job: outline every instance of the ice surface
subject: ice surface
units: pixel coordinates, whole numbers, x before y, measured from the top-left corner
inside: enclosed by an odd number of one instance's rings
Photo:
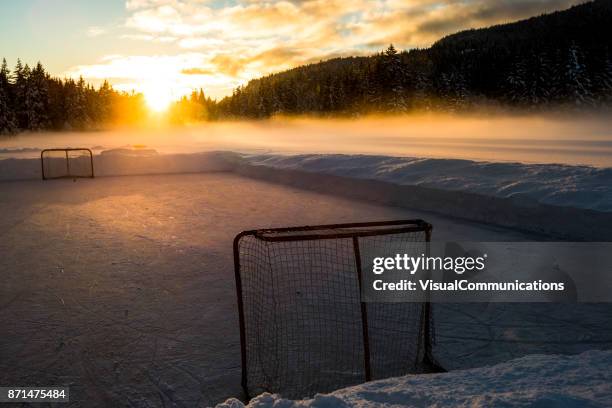
[[[245,229],[294,225],[421,218],[433,223],[435,240],[530,241],[538,236],[411,210],[375,205],[255,180],[226,173],[197,174],[102,177],[96,179],[0,182],[0,325],[0,384],[70,385],[73,405],[92,407],[117,406],[141,407],[174,406],[183,407],[206,406],[240,394],[240,359],[238,326],[231,246],[234,235]],[[596,348],[612,348],[610,305],[583,305],[584,309],[569,305],[563,309],[551,310],[534,305],[518,309],[478,306],[477,310],[468,308],[439,316],[437,356],[451,368],[495,363],[528,353],[579,352]]]

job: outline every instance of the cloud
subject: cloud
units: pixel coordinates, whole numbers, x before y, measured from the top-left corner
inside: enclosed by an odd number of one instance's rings
[[[216,67],[217,71],[222,72],[235,77],[245,68],[246,58],[227,54],[220,54],[213,57],[211,61]]]
[[[106,29],[102,28],[104,27],[93,26],[88,28],[86,34],[90,37],[96,37],[102,35],[106,33]]]
[[[496,2],[482,2],[473,10],[471,17],[478,21],[489,21],[493,20],[502,21],[508,21],[540,14],[547,11],[565,9],[579,2],[572,0],[542,0],[538,1],[530,0],[500,0]]]
[[[122,34],[121,38],[133,40],[142,41],[161,43],[171,43],[176,41],[178,37],[168,36],[161,36],[146,34]]]
[[[426,47],[442,37],[464,29],[485,27],[491,25],[509,22],[568,7],[579,2],[579,0],[444,0],[440,1],[428,0],[396,0],[391,3],[392,7],[382,11],[374,11],[366,13],[362,19],[349,26],[353,38],[359,38],[367,45],[373,47],[381,47],[392,42],[400,48]]]
[[[144,42],[173,44],[177,55],[117,57],[88,66],[75,67],[71,72],[79,72],[84,76],[117,73],[122,70],[132,72],[135,65],[134,79],[149,67],[158,64],[152,71],[155,75],[163,74],[176,79],[186,90],[189,83],[195,87],[206,86],[218,95],[231,93],[231,88],[259,76],[336,56],[361,55],[379,51],[390,43],[401,49],[429,46],[441,37],[463,29],[481,27],[514,20],[570,6],[581,0],[354,0],[349,2],[342,0],[237,0],[230,2],[206,0],[128,0],[125,4],[127,15],[123,25],[123,38]],[[93,26],[92,35],[99,35]],[[170,72],[159,72],[167,68]]]
[[[214,74],[214,71],[210,69],[195,67],[191,68],[185,68],[181,70],[181,74],[188,75],[210,75]]]
[[[543,0],[539,1],[527,0],[500,0],[495,2],[489,1],[475,1],[468,3],[462,3],[458,2],[451,4],[444,9],[431,14],[418,25],[416,31],[422,35],[440,37],[466,28],[487,26],[511,21],[540,14],[550,10],[567,8],[577,1],[569,0]]]
[[[229,93],[235,87],[239,85],[245,78],[237,78],[220,71],[216,65],[210,62],[210,55],[202,53],[186,53],[175,55],[108,55],[101,57],[97,63],[75,66],[66,72],[67,76],[75,78],[82,76],[95,85],[101,84],[104,80],[108,80],[117,89],[129,92],[133,90],[140,92],[152,89],[161,89],[177,98],[190,93],[193,89],[204,88],[212,97],[221,97]]]
[[[225,44],[222,40],[214,38],[198,37],[188,37],[180,40],[178,45],[182,48],[187,49],[197,49],[208,48],[221,47]]]

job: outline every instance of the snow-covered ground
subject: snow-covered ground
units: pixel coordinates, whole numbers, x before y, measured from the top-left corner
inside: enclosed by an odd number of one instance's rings
[[[295,401],[287,400],[277,395],[263,394],[251,400],[247,406],[251,408],[298,408],[315,407],[319,408],[378,407],[469,407],[473,408],[498,407],[548,407],[571,408],[612,407],[612,351],[590,351],[574,356],[542,355],[531,355],[493,366],[441,374],[407,376],[377,381],[343,389],[327,394],[320,394],[311,399]],[[240,400],[230,399],[216,408],[241,408],[245,406]]]
[[[291,155],[266,155],[245,155],[249,163],[283,169],[299,170],[362,179],[378,180],[400,185],[414,185],[454,191],[465,191],[490,196],[528,200],[541,203],[602,211],[612,211],[612,168],[598,168],[587,166],[575,166],[556,164],[531,164],[499,162],[484,162],[468,160],[356,155],[319,155],[313,154]]]
[[[0,323],[3,329],[0,338],[0,384],[70,385],[74,406],[186,407],[210,405],[241,394],[239,340],[231,245],[233,237],[241,230],[263,227],[392,219],[422,218],[434,224],[434,240],[477,241],[532,241],[539,236],[402,208],[376,205],[246,178],[229,173],[128,176],[42,182],[38,180],[0,182]],[[451,369],[493,364],[533,353],[571,353],[612,348],[612,310],[609,305],[491,305],[437,306],[435,319],[437,340],[434,351],[441,364]]]

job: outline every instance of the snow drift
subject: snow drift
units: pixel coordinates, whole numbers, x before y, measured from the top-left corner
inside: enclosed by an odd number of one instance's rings
[[[440,374],[414,375],[381,380],[339,390],[326,395],[320,394],[311,399],[294,401],[284,399],[279,395],[263,394],[251,400],[247,407],[258,408],[270,407],[285,408],[312,407],[364,407],[387,406],[422,407],[484,407],[501,406],[524,407],[597,407],[612,406],[612,351],[590,351],[574,356],[542,355],[531,355],[493,366]],[[216,408],[240,408],[246,406],[238,399],[230,399],[221,404]]]
[[[381,156],[332,154],[328,155],[305,154],[303,155],[249,155],[244,157],[249,163],[283,169],[300,170],[363,179],[383,181],[400,185],[413,185],[453,191],[465,191],[484,195],[522,200],[529,200],[540,203],[604,211],[612,211],[612,168],[601,168],[555,164],[535,164],[480,162],[471,160]]]

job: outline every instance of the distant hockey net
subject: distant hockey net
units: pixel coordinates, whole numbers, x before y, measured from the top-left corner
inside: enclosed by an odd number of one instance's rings
[[[371,380],[432,370],[431,345],[433,340],[430,326],[431,308],[429,303],[365,303],[361,302],[362,261],[370,254],[399,248],[420,253],[425,251],[431,234],[431,226],[422,220],[345,224],[249,231],[239,234],[234,241],[234,257],[240,321],[242,362],[242,385],[248,398],[265,391],[277,393],[290,398],[300,398]]]
[[[67,148],[65,149],[46,149],[41,152],[41,168],[43,180],[63,178],[94,178],[93,155],[90,149],[80,148]]]

